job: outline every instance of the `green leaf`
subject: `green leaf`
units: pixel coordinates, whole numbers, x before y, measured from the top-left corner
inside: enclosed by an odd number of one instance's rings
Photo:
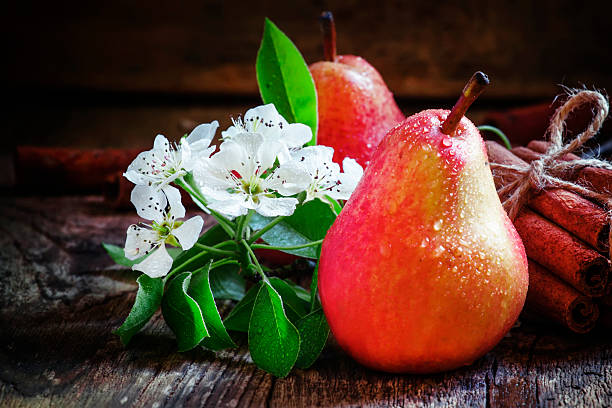
[[[310,298],[311,298],[310,294],[306,289],[295,283],[290,280],[285,280],[286,283],[293,288],[297,296],[302,300],[308,303],[310,302]]]
[[[287,317],[294,323],[307,314],[309,303],[304,301],[298,297],[294,289],[285,281],[279,278],[273,277],[269,279],[271,285],[278,293],[281,297]]]
[[[174,260],[185,251],[182,250],[182,248],[167,248],[167,251],[168,253],[172,258]]]
[[[336,216],[338,216],[342,210],[343,207],[342,206],[338,201],[331,197],[327,195],[325,195],[325,197],[328,201],[330,204],[330,205]]]
[[[224,326],[215,302],[209,279],[210,265],[209,267],[193,275],[189,284],[188,295],[197,303],[202,314],[209,337],[205,337],[199,344],[213,350],[219,350],[231,347],[236,347],[236,345],[227,332]]]
[[[319,240],[324,238],[328,230],[335,220],[336,216],[329,205],[317,199],[315,199],[297,207],[294,213],[273,227],[262,236],[263,240],[272,246],[283,247],[300,245]],[[307,247],[298,249],[283,251],[295,255],[313,259],[318,259],[317,247]],[[251,218],[250,225],[254,230],[260,229],[272,221],[272,218],[263,217],[257,213]]]
[[[326,343],[330,332],[328,324],[321,308],[319,308],[304,317],[297,322],[296,326],[299,332],[301,341],[298,358],[296,362],[296,366],[304,369],[310,367],[318,358]]]
[[[302,245],[312,241],[284,221],[282,221],[262,235],[262,239],[269,244],[275,246],[282,247]],[[281,251],[306,258],[316,259],[316,255],[314,249],[311,247],[299,248],[301,249],[285,250]],[[260,229],[272,220],[256,213],[252,218],[250,224],[255,229]]]
[[[295,322],[308,313],[308,303],[310,299],[310,294],[302,288],[294,284],[290,281],[285,281],[275,277],[271,277],[270,282],[274,288],[280,295],[284,304],[287,315],[292,322]],[[242,300],[237,304],[224,321],[226,328],[234,331],[247,332],[252,313],[253,307],[257,293],[262,282],[260,282],[249,290]],[[299,289],[307,295],[302,293],[298,294]]]
[[[327,232],[337,217],[330,206],[317,198],[297,207],[294,213],[290,216],[284,219],[283,221],[312,241],[324,239]]]
[[[131,268],[134,265],[142,261],[144,257],[134,260],[130,260],[125,257],[124,248],[115,245],[104,243],[102,245],[108,254],[113,260],[117,264]]]
[[[135,334],[140,331],[151,318],[160,306],[163,294],[164,284],[161,278],[155,279],[143,274],[137,280],[139,287],[134,304],[128,316],[124,322],[114,333],[118,335],[124,345],[127,345]]]
[[[256,71],[259,88],[264,104],[273,103],[281,115],[290,123],[302,123],[308,125],[312,130],[313,137],[307,145],[316,145],[316,140],[318,115],[317,108],[317,98],[315,84],[302,55],[292,42],[276,25],[266,18],[263,36],[256,62]]]
[[[194,271],[208,264],[211,259],[215,258],[215,254],[210,254],[195,245],[191,249],[182,252],[174,261],[170,273],[174,273],[186,271]],[[219,225],[215,225],[208,230],[199,238],[197,242],[208,246],[212,246],[221,242],[228,240],[229,236],[225,232]]]
[[[227,330],[230,330],[248,333],[249,324],[255,300],[258,292],[262,283],[260,282],[253,286],[246,294],[241,301],[236,304],[236,305],[226,318],[224,324]]]
[[[198,345],[204,337],[210,336],[203,320],[202,313],[198,304],[187,292],[192,275],[191,272],[185,272],[180,274],[170,281],[162,300],[162,312],[165,320],[176,336],[178,345],[178,351],[186,351],[191,349]]]
[[[245,289],[246,283],[243,277],[239,273],[240,267],[236,265],[229,264],[218,267],[210,271],[210,285],[215,299],[227,299],[239,301],[245,296]]]
[[[318,288],[318,273],[320,258],[319,258],[314,269],[311,281],[310,292],[310,310],[313,311],[316,307],[320,305],[320,302],[317,296]],[[320,257],[321,246],[317,248],[318,250],[318,254]]]
[[[139,263],[145,259],[149,254],[139,258],[135,260],[130,260],[125,257],[124,248],[111,244],[102,243],[102,245],[109,255],[117,264],[131,268],[134,265]],[[171,257],[175,260],[183,251],[179,248],[168,248],[168,252]]]
[[[281,298],[271,285],[264,281],[258,292],[255,301],[248,331],[248,343],[251,356],[256,365],[262,369],[278,377],[284,377],[290,372],[298,357],[300,346],[300,337],[298,331],[286,316]]]

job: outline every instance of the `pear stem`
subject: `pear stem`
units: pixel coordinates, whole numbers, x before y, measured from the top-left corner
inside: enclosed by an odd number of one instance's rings
[[[319,18],[320,25],[323,36],[324,58],[327,61],[335,61],[336,57],[336,34],[335,25],[332,13],[329,11],[324,11]]]
[[[443,123],[441,129],[442,133],[448,135],[452,135],[455,131],[459,122],[472,104],[484,90],[489,83],[487,75],[480,71],[477,71],[467,83],[464,88],[461,95],[449,114],[447,118]]]

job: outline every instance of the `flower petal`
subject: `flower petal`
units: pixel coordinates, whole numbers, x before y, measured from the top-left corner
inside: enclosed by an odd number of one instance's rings
[[[245,122],[249,121],[249,122],[257,117],[261,119],[268,120],[273,120],[278,119],[278,115],[282,117],[278,112],[274,104],[270,103],[271,104],[266,104],[258,106],[254,108],[249,109],[244,116]]]
[[[229,199],[223,200],[212,200],[208,203],[208,207],[228,217],[232,218],[243,215],[247,214],[249,208],[248,208],[243,205],[245,202],[242,196],[236,195],[232,195]]]
[[[362,166],[355,160],[351,158],[345,157],[342,164],[344,174],[345,174],[357,180],[357,181],[363,176],[364,170]]]
[[[277,140],[280,138],[282,129],[286,128],[288,125],[287,121],[280,115],[273,104],[265,104],[251,109],[246,112],[244,119],[245,128],[251,132],[261,133],[267,140]]]
[[[221,132],[222,138],[225,142],[225,140],[229,140],[234,136],[239,133],[243,133],[245,130],[241,127],[236,124],[232,126],[231,126],[224,131]],[[239,122],[234,122],[237,123]]]
[[[315,176],[317,172],[322,173],[330,173],[335,175],[340,172],[340,168],[338,164],[332,161],[334,150],[330,147],[322,145],[317,145],[315,146],[309,146],[296,150],[292,152],[292,158],[306,168],[311,175]]]
[[[253,146],[253,134],[243,133],[239,133],[232,138],[223,142],[220,146],[220,151],[211,157],[208,164],[212,172],[223,169],[226,172],[236,171],[242,178],[249,178],[254,171],[253,160],[257,152],[258,146]],[[259,142],[263,141],[262,135],[259,135]]]
[[[169,209],[167,214],[170,219],[174,221],[174,220],[185,217],[185,209],[181,201],[181,196],[180,192],[177,188],[170,186],[165,186],[162,190],[166,196],[168,201]]]
[[[181,157],[176,164],[175,162],[175,170],[177,170],[176,174],[178,174],[178,170],[180,170],[187,167],[192,168],[195,157],[192,153],[192,149],[190,145],[185,138],[181,138],[179,150],[176,155]]]
[[[146,185],[149,180],[145,177],[144,172],[150,170],[150,168],[147,164],[150,151],[146,151],[138,154],[137,156],[128,167],[124,175],[128,180],[135,184],[140,185]]]
[[[259,204],[255,210],[260,214],[266,217],[283,216],[288,216],[292,214],[295,210],[296,205],[298,204],[298,200],[294,198],[284,198],[286,197],[279,198],[267,197],[263,196],[259,198]]]
[[[294,124],[289,124],[281,130],[280,139],[283,142],[289,147],[301,147],[312,139],[312,131],[310,127],[304,124],[300,123],[292,123]]]
[[[167,170],[174,161],[176,152],[172,150],[167,139],[162,135],[157,135],[152,150],[141,152],[129,166],[124,176],[137,185],[153,186],[158,188],[172,181],[175,176],[168,180],[168,174]]]
[[[194,245],[198,238],[204,224],[204,222],[201,216],[196,216],[184,222],[184,223],[177,228],[172,231],[172,235],[174,235],[179,242],[183,250],[188,250]]]
[[[166,137],[160,134],[158,134],[155,139],[154,141],[154,145],[153,150],[156,151],[162,155],[163,158],[164,153],[168,153],[170,149],[170,145]]]
[[[172,266],[173,260],[166,250],[165,245],[162,244],[140,263],[134,265],[131,269],[140,271],[152,278],[156,278],[164,276],[169,272]]]
[[[265,189],[272,189],[278,192],[282,195],[287,196],[293,195],[305,190],[312,181],[311,175],[307,172],[305,168],[294,161],[293,161],[280,165],[271,175],[267,177],[262,186]]]
[[[158,191],[152,187],[140,185],[136,185],[131,193],[131,201],[134,205],[139,216],[146,219],[160,223],[162,223],[164,219],[164,212],[167,202],[166,196],[162,191]]]
[[[239,192],[235,192],[224,189],[210,188],[210,186],[204,186],[200,191],[205,198],[207,202],[218,201],[222,201],[232,199],[238,194],[242,194]]]
[[[279,151],[277,155],[278,160],[280,164],[288,163],[289,162],[293,160],[291,156],[291,153],[288,148],[285,144],[282,144],[282,146]]]
[[[338,179],[340,172],[340,166],[332,161],[333,153],[333,148],[321,145],[310,146],[291,152],[295,162],[304,167],[312,179],[306,188],[307,194],[306,202],[316,198],[324,199],[325,195],[335,191],[339,183]]]
[[[233,180],[231,170],[226,168],[223,162],[226,160],[226,155],[219,151],[210,161],[200,162],[194,167],[192,175],[193,173],[194,180],[200,189],[202,189],[206,187],[212,189],[226,189],[231,188],[235,184]]]
[[[242,133],[235,135],[229,142],[223,142],[229,144],[228,149],[231,148],[234,156],[226,162],[226,168],[238,171],[242,178],[248,179],[254,175],[261,163],[257,163],[260,161],[260,149],[264,143],[264,137],[258,133]]]
[[[208,149],[215,134],[219,126],[218,120],[217,122],[216,120],[207,124],[201,124],[195,127],[191,133],[187,136],[186,140],[189,144],[193,152],[200,152],[204,150]]]
[[[283,144],[277,141],[265,140],[260,146],[257,153],[256,161],[256,165],[262,169],[258,172],[261,174],[266,170],[272,168],[280,151],[284,148]]]
[[[334,189],[335,194],[339,197],[330,194],[333,198],[340,199],[348,199],[357,186],[364,172],[363,168],[353,159],[349,158],[345,158],[343,161],[343,166],[344,172],[339,174],[338,179],[340,183]]]
[[[198,163],[193,172],[193,177],[201,192],[208,201],[225,200],[234,193],[231,193],[240,186],[240,181],[232,171],[232,152],[226,148],[217,153],[209,160],[203,163]]]
[[[159,241],[159,234],[155,231],[135,225],[131,225],[128,229],[126,235],[126,240],[124,249],[124,253],[127,259],[133,260],[143,256]]]

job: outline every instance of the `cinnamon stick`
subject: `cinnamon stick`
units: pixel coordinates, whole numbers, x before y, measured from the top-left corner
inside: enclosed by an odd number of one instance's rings
[[[598,250],[605,253],[609,248],[610,223],[606,211],[590,201],[574,193],[559,189],[554,189],[543,191],[532,196],[529,201],[528,205],[537,212],[573,234]],[[492,162],[516,165],[524,165],[527,163],[512,153],[528,155],[531,150],[526,148],[513,148],[511,152],[495,142],[490,141],[486,142],[489,153],[489,157]],[[498,173],[495,179],[498,188],[511,180],[504,180]]]
[[[528,147],[518,146],[511,149],[514,154],[523,160],[529,163],[542,157],[543,153],[532,149]],[[565,155],[558,158],[563,161],[572,161],[580,158],[579,157],[571,153]],[[574,174],[570,172],[567,176],[568,178],[573,179]]]
[[[103,190],[104,201],[111,207],[117,209],[126,209],[132,207],[131,200],[131,192],[135,185],[123,176],[123,172],[120,171],[110,175],[106,178]]]
[[[539,153],[545,153],[548,149],[550,146],[550,142],[548,142],[544,140],[532,140],[527,144],[527,148]]]
[[[513,154],[514,154],[523,160],[529,163],[540,158],[542,154],[534,151],[528,148],[523,146],[518,146],[520,147],[515,147],[511,150]]]
[[[524,244],[527,256],[540,264],[583,293],[589,296],[603,296],[606,287],[609,269],[609,261],[604,257],[584,244],[579,240],[566,231],[528,209],[523,209],[514,221],[514,225]]]
[[[594,327],[599,315],[598,307],[588,298],[555,276],[545,268],[530,259],[528,263],[529,277],[529,288],[526,300],[526,309],[532,311],[541,316],[551,319],[577,333],[586,333]]]
[[[525,161],[515,155],[505,147],[494,141],[485,141],[489,162],[510,165],[523,166],[527,164]],[[493,171],[493,175],[495,184],[498,189],[512,181],[513,181],[513,176],[504,174],[501,172]]]
[[[589,167],[585,167],[577,172],[575,179],[579,183],[591,186],[594,190],[602,192],[607,192],[612,194],[612,170],[600,168]]]
[[[531,149],[533,151],[539,153],[546,153],[550,146],[550,142],[542,140],[532,140],[527,144],[527,148]],[[568,153],[560,157],[560,159],[566,161],[570,161],[580,159],[579,156],[572,153]]]
[[[529,207],[541,214],[551,221],[567,230],[593,247],[601,252],[606,252],[609,248],[609,243],[610,225],[606,211],[602,208],[588,200],[578,195],[562,189],[552,189],[533,196],[528,203]]]
[[[117,209],[128,209],[133,208],[133,204],[131,202],[131,193],[134,187],[133,183],[123,176],[123,171],[119,171],[106,177],[102,192],[106,203],[111,207]],[[199,208],[184,189],[179,189],[181,196],[181,201],[186,208],[191,209],[199,210]]]
[[[15,164],[17,187],[24,189],[31,188],[53,192],[101,192],[107,182],[107,178],[117,172],[124,171],[141,150],[131,149],[99,149],[83,150],[68,148],[56,148],[20,146],[16,148]]]

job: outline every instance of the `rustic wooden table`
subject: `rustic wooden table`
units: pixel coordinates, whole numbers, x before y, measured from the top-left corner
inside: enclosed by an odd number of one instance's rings
[[[514,330],[492,351],[471,366],[448,373],[427,376],[393,375],[371,371],[360,366],[331,343],[311,370],[294,370],[286,379],[277,379],[255,368],[244,348],[214,354],[204,350],[178,354],[171,333],[158,315],[126,349],[111,332],[127,314],[135,295],[134,274],[115,267],[99,245],[103,241],[122,245],[126,228],[136,218],[132,213],[120,214],[107,209],[100,197],[20,198],[0,197],[0,397],[0,406],[57,406],[61,407],[110,406],[422,406],[597,406],[612,406],[612,346],[609,335],[600,331],[587,336],[577,336],[553,327],[524,323]]]

